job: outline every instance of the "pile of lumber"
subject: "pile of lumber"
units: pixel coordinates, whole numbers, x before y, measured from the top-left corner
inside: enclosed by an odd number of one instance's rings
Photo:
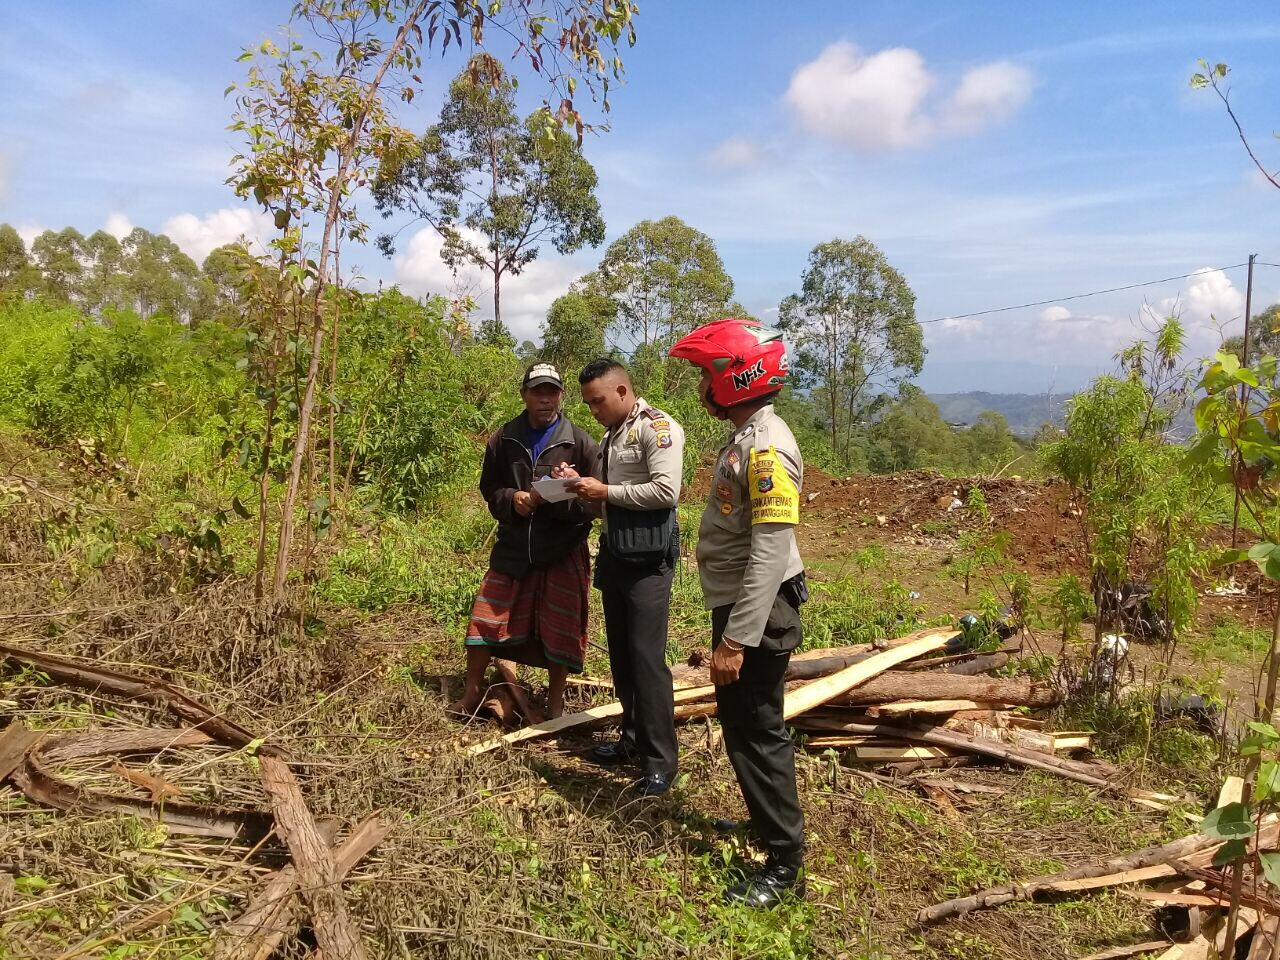
[[[1280,817],[1271,814],[1260,819],[1255,835],[1248,842],[1244,871],[1236,883],[1231,868],[1215,868],[1215,858],[1225,841],[1198,832],[1174,841],[1097,863],[1081,865],[1057,874],[1036,877],[923,908],[915,918],[922,926],[1011,903],[1043,897],[1075,896],[1109,889],[1159,908],[1160,939],[1112,946],[1089,955],[1081,960],[1106,960],[1158,952],[1158,960],[1206,960],[1210,957],[1228,956],[1264,960],[1280,956],[1280,906],[1266,884],[1252,874],[1253,853],[1274,849],[1280,841]],[[1219,793],[1217,807],[1240,802],[1244,784],[1240,777],[1229,777]],[[1231,906],[1233,885],[1239,892],[1234,911]],[[1227,949],[1228,939],[1235,949]]]
[[[952,764],[976,757],[1041,770],[1104,789],[1117,789],[1113,767],[1067,755],[1090,747],[1090,734],[1083,732],[1052,732],[1030,714],[1057,705],[1061,694],[1055,687],[1025,678],[994,676],[1021,648],[1015,641],[996,652],[966,650],[962,635],[953,629],[928,629],[877,645],[867,644],[807,651],[792,656],[787,672],[785,719],[803,735],[798,742],[813,750],[843,749],[850,760],[894,767]],[[616,722],[623,710],[617,701],[524,727],[493,739],[462,744],[463,751],[474,755],[580,728]],[[673,670],[677,719],[715,716],[715,689],[706,666],[684,666]],[[1136,796],[1137,801],[1156,806],[1160,801]],[[589,681],[606,688],[606,681]]]

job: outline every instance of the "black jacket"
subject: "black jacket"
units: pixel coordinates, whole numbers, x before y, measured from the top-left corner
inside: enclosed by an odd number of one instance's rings
[[[489,565],[497,572],[516,578],[524,577],[531,569],[549,566],[560,561],[588,536],[593,518],[578,500],[539,504],[531,517],[522,517],[514,510],[513,497],[518,490],[531,490],[533,479],[549,476],[551,468],[562,462],[570,463],[582,476],[597,475],[598,445],[592,438],[562,415],[535,465],[528,437],[526,415],[522,413],[494,434],[486,445],[479,488],[499,526]]]

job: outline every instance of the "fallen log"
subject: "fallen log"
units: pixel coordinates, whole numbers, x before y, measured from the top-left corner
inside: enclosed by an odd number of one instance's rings
[[[296,779],[288,764],[280,758],[268,755],[260,758],[262,783],[271,800],[277,831],[285,841],[296,869],[301,892],[311,916],[311,924],[319,948],[327,957],[348,960],[363,960],[367,956],[363,942],[348,915],[329,848],[322,839]]]
[[[549,736],[567,729],[622,716],[622,704],[618,700],[574,714],[569,714],[511,732],[499,738],[463,746],[461,751],[468,755],[477,755],[528,740]],[[676,690],[674,695],[676,704],[688,703],[715,695],[715,686],[709,685]]]
[[[1050,686],[1037,684],[1027,678],[997,678],[926,672],[888,671],[833,699],[833,704],[859,706],[888,703],[896,701],[961,699],[983,704],[1002,704],[1043,708],[1057,704],[1061,700],[1059,691]]]
[[[295,909],[299,888],[298,873],[293,863],[287,863],[278,871],[240,917],[228,924],[214,943],[214,960],[267,960],[286,939],[296,933],[302,922]],[[334,870],[338,883],[387,836],[392,826],[374,814],[361,822],[333,852]],[[331,844],[337,828],[336,821],[326,820],[317,823],[317,829],[326,843]]]
[[[976,676],[990,673],[1007,665],[1011,658],[1009,652],[999,652],[978,656],[966,661],[942,668],[942,672],[953,675]]]
[[[1248,960],[1272,960],[1280,954],[1280,917],[1269,915],[1264,917],[1255,929],[1248,955]]]
[[[896,665],[942,648],[956,635],[956,631],[947,629],[926,632],[910,641],[875,654],[834,674],[810,682],[786,694],[784,705],[784,719],[788,720],[839,697],[854,688],[866,683]],[[895,696],[891,699],[925,699],[917,696],[908,697]]]

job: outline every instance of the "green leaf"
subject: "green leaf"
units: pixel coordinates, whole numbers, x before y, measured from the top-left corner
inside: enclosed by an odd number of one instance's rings
[[[1256,721],[1250,721],[1246,726],[1255,733],[1268,737],[1273,742],[1280,742],[1280,733],[1273,724]]]
[[[290,219],[290,215],[288,209],[276,210],[273,220],[274,224],[277,229],[285,229],[288,225]]]
[[[1221,566],[1225,566],[1241,562],[1249,558],[1248,551],[1241,549],[1228,549],[1221,552],[1215,560],[1215,564]]]
[[[242,519],[250,519],[251,515],[249,511],[238,497],[233,497],[231,505],[234,513]]]
[[[1260,853],[1259,858],[1266,879],[1272,886],[1280,888],[1280,852]]]
[[[1276,549],[1276,545],[1265,541],[1256,544],[1249,549],[1247,555],[1249,559],[1258,562],[1262,562],[1269,558]]]
[[[1273,796],[1280,794],[1280,764],[1273,760],[1268,760],[1261,765],[1257,776],[1255,797],[1259,801],[1264,801]]]
[[[1245,854],[1248,847],[1244,839],[1233,839],[1226,842],[1215,854],[1213,862],[1215,866],[1225,866],[1238,859]]]
[[[1209,84],[1209,79],[1204,75],[1196,72],[1190,79],[1190,86],[1194,89],[1203,88]]]
[[[1255,830],[1254,825],[1249,817],[1249,810],[1243,803],[1235,802],[1215,809],[1208,814],[1201,823],[1201,832],[1209,836],[1225,840],[1237,839],[1252,836]]]

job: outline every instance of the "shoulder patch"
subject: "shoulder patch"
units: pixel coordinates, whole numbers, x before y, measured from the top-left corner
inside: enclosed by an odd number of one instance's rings
[[[666,431],[656,432],[656,445],[660,448],[670,448],[672,445],[672,438],[670,432]]]
[[[750,452],[748,473],[752,520],[753,524],[770,523],[799,524],[799,491],[774,447],[770,446],[763,450],[754,447]]]

